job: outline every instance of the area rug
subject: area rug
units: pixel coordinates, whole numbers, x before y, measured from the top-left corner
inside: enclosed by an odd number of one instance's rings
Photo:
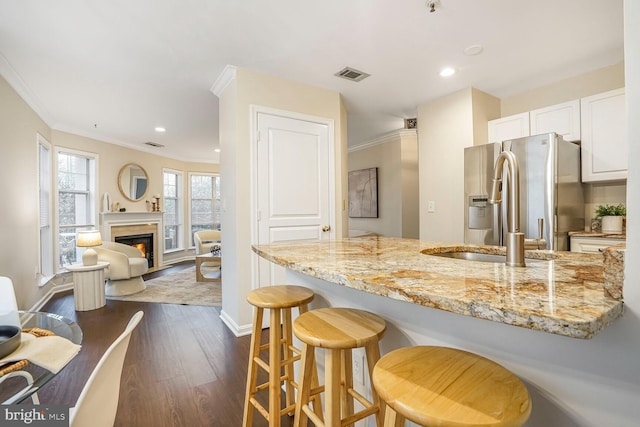
[[[113,300],[160,303],[208,306],[221,306],[222,297],[221,288],[221,283],[217,282],[196,282],[195,267],[189,267],[181,271],[145,281],[147,287],[144,291],[131,295],[115,297],[106,297]]]

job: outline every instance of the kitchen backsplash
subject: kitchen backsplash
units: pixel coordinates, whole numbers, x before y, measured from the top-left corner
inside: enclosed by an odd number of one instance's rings
[[[591,221],[595,216],[595,210],[598,205],[607,204],[617,205],[621,203],[626,205],[626,193],[627,189],[626,182],[622,182],[618,183],[596,183],[584,184],[585,216],[585,231],[591,231]]]

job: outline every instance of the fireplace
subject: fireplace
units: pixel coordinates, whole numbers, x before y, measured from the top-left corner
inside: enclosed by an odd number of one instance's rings
[[[157,269],[163,265],[163,242],[161,238],[163,229],[162,222],[162,212],[104,212],[100,214],[102,235],[103,240],[143,246],[139,248],[144,252],[149,264],[150,271]],[[139,238],[145,238],[143,242],[138,241]],[[131,238],[133,241],[126,241]]]
[[[153,268],[154,264],[154,247],[153,240],[154,236],[152,232],[147,234],[143,234],[124,236],[118,236],[114,237],[115,242],[120,243],[126,244],[138,248],[142,252],[143,256],[147,259],[149,268]]]

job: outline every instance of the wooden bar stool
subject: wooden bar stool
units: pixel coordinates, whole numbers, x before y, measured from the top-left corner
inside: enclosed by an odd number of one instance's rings
[[[256,289],[248,293],[247,301],[255,307],[248,370],[247,384],[245,397],[243,421],[243,427],[251,427],[253,423],[254,406],[261,415],[267,419],[270,427],[280,427],[280,417],[286,413],[293,414],[295,407],[295,394],[294,389],[298,386],[294,379],[293,363],[300,359],[300,350],[293,346],[291,309],[296,306],[301,314],[308,311],[308,304],[314,299],[314,292],[304,287],[283,285],[281,286],[272,286]],[[263,345],[261,341],[263,316],[264,309],[270,309],[269,342]],[[268,388],[268,411],[256,398],[257,393]],[[258,367],[264,369],[269,375],[269,382],[257,385]],[[286,406],[281,411],[281,392],[282,382],[286,388]],[[268,364],[260,357],[260,353],[268,349],[269,359]]]
[[[518,427],[528,419],[531,412],[531,400],[525,385],[511,372],[498,364],[479,355],[451,348],[430,346],[417,346],[398,349],[382,357],[373,369],[373,385],[381,399],[387,404],[385,422],[385,427],[403,427],[405,418],[422,426],[456,427],[465,426]]]
[[[375,392],[372,388],[372,402],[353,389],[352,350],[361,347],[365,347],[369,374],[370,376],[374,366],[380,357],[379,342],[386,329],[385,321],[380,317],[365,311],[346,308],[320,308],[300,315],[294,322],[293,328],[296,337],[302,341],[301,381],[298,390],[299,394],[295,409],[294,426],[307,426],[307,418],[317,426],[339,427],[351,425],[361,419],[375,414],[377,427],[382,425],[384,408]],[[323,387],[316,387],[309,381],[315,372],[314,351],[316,347],[325,349],[325,379]],[[325,411],[323,415],[314,403],[314,413],[308,403],[314,397],[318,397],[323,391],[325,395]],[[365,408],[354,415],[354,398]]]

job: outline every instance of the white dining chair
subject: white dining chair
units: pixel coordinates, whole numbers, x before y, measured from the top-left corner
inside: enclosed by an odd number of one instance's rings
[[[14,287],[11,278],[4,276],[0,276],[0,324],[14,325],[20,327],[20,324]],[[33,378],[30,372],[19,370],[4,375],[0,377],[0,384],[12,377],[23,377],[27,383],[27,387],[23,391],[28,389],[33,383]],[[10,399],[4,402],[4,404],[11,404],[22,395],[22,391]],[[33,404],[39,404],[38,393],[33,393],[31,397]]]
[[[11,278],[4,276],[0,276],[0,324],[6,325],[21,326],[19,319],[14,287]]]
[[[84,387],[78,399],[75,407],[70,409],[70,427],[113,427],[115,420],[118,406],[121,376],[125,357],[132,332],[142,319],[144,313],[140,310],[132,317],[124,331],[110,346],[99,361]]]

